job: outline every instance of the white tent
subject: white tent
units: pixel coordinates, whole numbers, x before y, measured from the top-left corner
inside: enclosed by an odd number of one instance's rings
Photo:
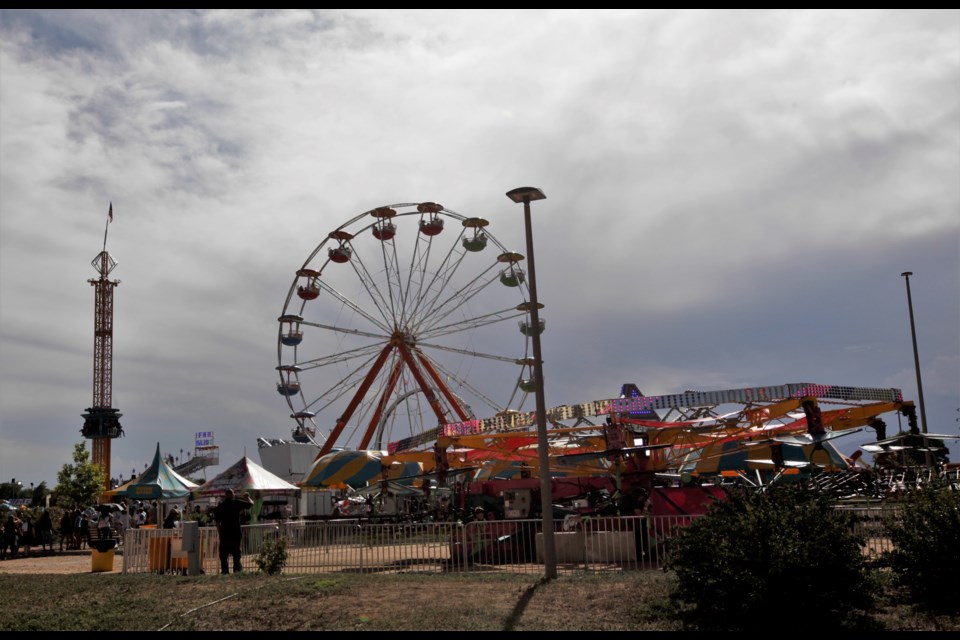
[[[193,491],[194,496],[223,496],[227,489],[232,489],[237,495],[246,492],[256,498],[273,495],[297,496],[300,492],[300,488],[286,481],[265,469],[245,456],[243,458]]]

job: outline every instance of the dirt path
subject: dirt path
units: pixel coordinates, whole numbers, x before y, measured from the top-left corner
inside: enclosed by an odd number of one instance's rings
[[[91,551],[88,549],[57,552],[47,555],[34,553],[31,557],[20,557],[16,559],[5,559],[0,562],[0,574],[59,574],[92,573]],[[114,566],[114,572],[120,572],[122,568],[122,561],[120,553],[115,553]]]

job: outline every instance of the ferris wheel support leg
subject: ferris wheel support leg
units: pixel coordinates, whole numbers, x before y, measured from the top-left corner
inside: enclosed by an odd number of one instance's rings
[[[470,419],[448,387],[439,376],[434,368],[424,354],[417,350],[417,356],[419,360],[428,374],[435,383],[450,405],[459,417],[461,421],[465,422]]]
[[[342,431],[385,363],[390,352],[394,346],[392,343],[388,343],[384,348],[373,365],[346,409],[342,415],[338,420],[333,430],[318,453],[317,458],[321,457],[329,453]]]
[[[432,389],[429,386],[406,345],[402,344],[398,347],[403,358],[427,399],[436,416],[438,421],[438,425],[447,424],[449,420]]]
[[[373,434],[375,431],[390,397],[399,379],[400,374],[402,370],[402,359],[398,359],[392,371],[387,385],[384,389],[375,412],[361,441],[358,448],[363,451],[368,447]]]

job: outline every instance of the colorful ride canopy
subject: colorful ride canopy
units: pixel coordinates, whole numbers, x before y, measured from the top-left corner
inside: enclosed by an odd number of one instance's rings
[[[133,499],[166,500],[185,498],[199,485],[176,473],[173,469],[161,456],[159,443],[158,443],[153,461],[141,475],[119,487],[110,491],[104,492],[103,496],[112,498],[121,496]]]
[[[331,488],[345,486],[356,489],[367,486],[368,482],[379,479],[381,472],[381,458],[386,455],[386,451],[370,450],[344,450],[328,453],[318,458],[300,483],[300,487]]]
[[[706,447],[699,452],[698,458],[687,463],[682,467],[680,471],[703,477],[720,475],[724,472],[746,472],[758,469],[773,468],[773,452],[769,443],[758,443],[754,446],[746,445],[742,442],[729,441]],[[848,462],[832,442],[824,441],[817,444],[800,444],[780,443],[782,458],[781,466],[800,470],[799,477],[809,476],[809,469],[814,466],[827,470],[845,470],[849,468]]]

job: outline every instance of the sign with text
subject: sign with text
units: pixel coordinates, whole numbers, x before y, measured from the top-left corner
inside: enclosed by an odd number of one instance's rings
[[[205,431],[203,432],[197,432],[195,438],[195,445],[197,448],[206,447],[210,446],[214,444],[214,431]]]

